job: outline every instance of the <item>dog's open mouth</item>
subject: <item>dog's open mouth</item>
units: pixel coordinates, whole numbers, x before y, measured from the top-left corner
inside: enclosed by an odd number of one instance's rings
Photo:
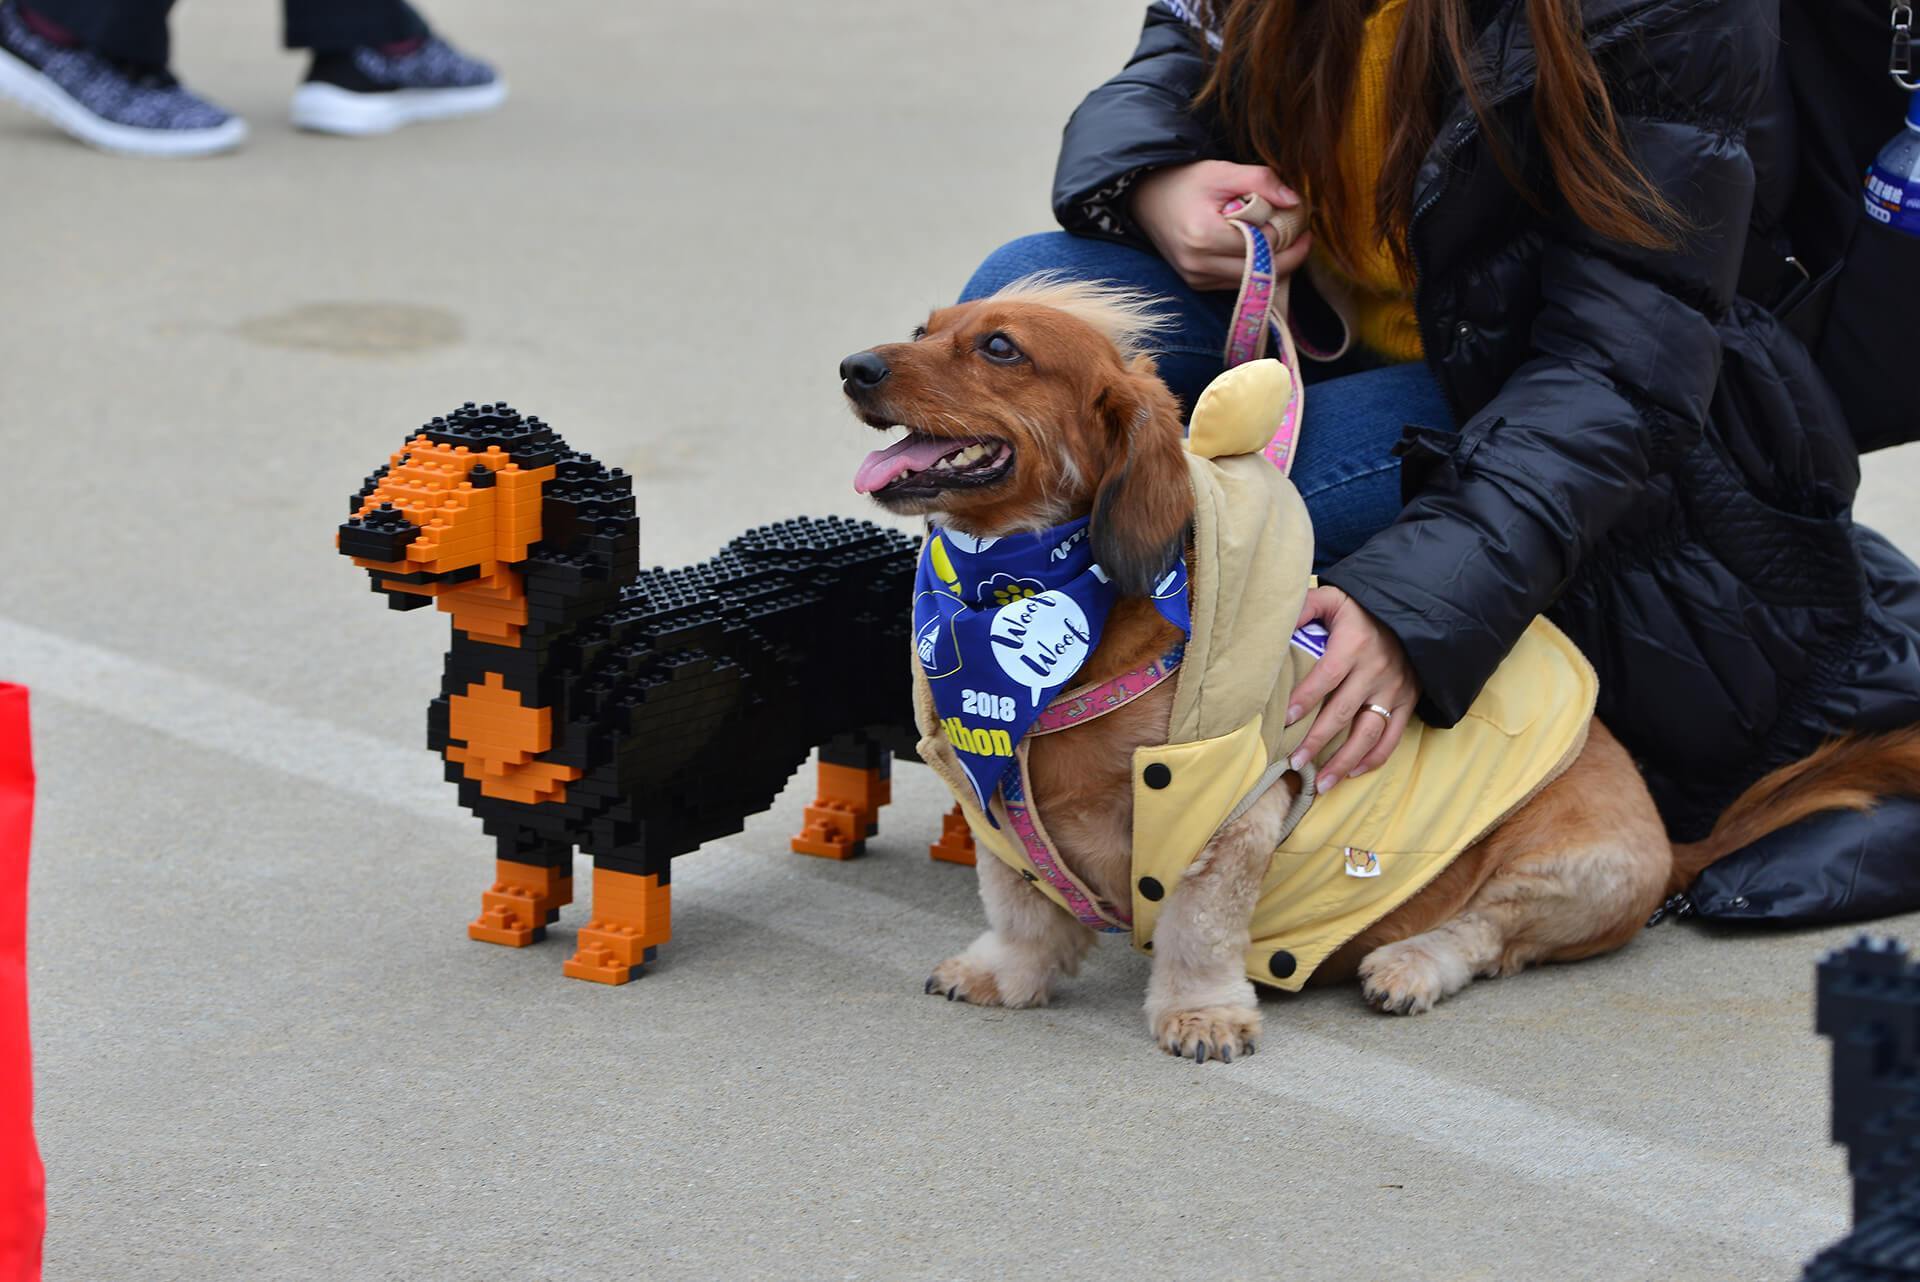
[[[979,487],[1003,479],[1012,469],[1014,453],[1011,444],[994,438],[938,436],[909,428],[905,437],[890,446],[870,453],[856,472],[854,490],[883,499],[925,498],[947,491]]]

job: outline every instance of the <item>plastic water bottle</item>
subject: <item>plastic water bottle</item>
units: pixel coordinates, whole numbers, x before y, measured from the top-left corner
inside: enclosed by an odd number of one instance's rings
[[[1869,217],[1908,235],[1920,237],[1920,91],[1916,91],[1911,98],[1906,118],[1906,127],[1883,148],[1869,168],[1865,180],[1865,208]]]

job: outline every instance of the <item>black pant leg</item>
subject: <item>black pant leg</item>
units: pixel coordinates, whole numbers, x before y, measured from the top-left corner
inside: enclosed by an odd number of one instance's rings
[[[108,57],[156,66],[165,66],[169,59],[168,15],[174,0],[30,0],[29,8],[71,31],[89,49]]]
[[[324,51],[338,51],[366,45],[380,45],[424,36],[428,30],[425,20],[403,0],[285,0],[285,45],[291,49],[307,48]]]

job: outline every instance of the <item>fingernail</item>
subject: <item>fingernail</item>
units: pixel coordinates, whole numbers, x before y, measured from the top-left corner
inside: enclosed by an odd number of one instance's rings
[[[1290,768],[1296,771],[1300,770],[1304,764],[1306,759],[1306,754],[1303,748],[1296,751],[1289,759],[1289,764]]]
[[[1316,781],[1316,791],[1323,795],[1332,791],[1341,778],[1337,775],[1325,775]]]
[[[1303,710],[1300,705],[1290,705],[1287,711],[1286,724],[1291,725],[1300,719],[1303,713]]]
[[[1223,206],[1222,212],[1229,216],[1242,211],[1247,206],[1247,201],[1242,198],[1235,198]]]
[[[1293,206],[1299,204],[1299,195],[1291,189],[1283,186],[1278,189],[1281,197],[1280,203],[1284,206]]]
[[[1359,777],[1367,772],[1369,768],[1363,765],[1354,768],[1348,777],[1353,778]]]

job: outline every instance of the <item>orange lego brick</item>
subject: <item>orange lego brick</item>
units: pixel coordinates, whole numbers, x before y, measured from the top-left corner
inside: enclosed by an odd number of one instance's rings
[[[608,984],[623,984],[631,980],[633,971],[649,960],[653,950],[670,939],[670,888],[653,875],[636,875],[596,866],[593,875],[592,919],[578,933],[576,954],[563,965],[563,973],[569,977]]]
[[[884,771],[831,764],[823,761],[818,765],[818,799],[804,810],[804,829],[789,842],[793,852],[835,859],[849,859],[863,852],[865,838],[877,834],[879,808],[891,801],[891,779]]]
[[[483,895],[481,914],[467,929],[472,940],[522,948],[544,937],[545,927],[557,919],[561,907],[573,901],[573,884],[570,870],[497,860],[495,882]]]
[[[465,694],[450,696],[448,722],[449,737],[462,742],[448,744],[445,758],[461,765],[467,777],[479,782],[485,795],[532,804],[565,799],[565,783],[579,777],[579,769],[537,761],[536,757],[552,748],[551,709],[524,707],[517,693],[506,688],[500,673],[488,673],[485,682],[470,684]]]
[[[801,832],[789,841],[792,852],[827,858],[849,859],[863,853],[866,825],[862,813],[843,802],[818,802],[806,808],[803,815],[804,826]]]
[[[968,866],[976,865],[976,847],[962,810],[957,804],[944,817],[941,837],[929,847],[930,857],[935,860]]]

